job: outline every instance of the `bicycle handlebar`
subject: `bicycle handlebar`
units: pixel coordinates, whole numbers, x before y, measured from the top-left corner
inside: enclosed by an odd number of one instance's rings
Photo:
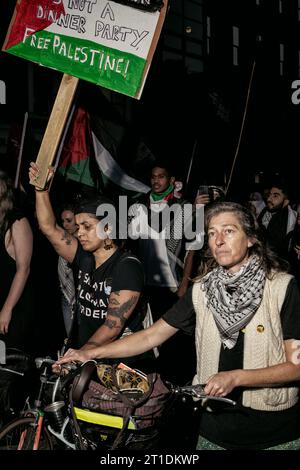
[[[172,390],[175,394],[182,395],[189,395],[197,399],[208,400],[212,400],[224,402],[231,405],[235,406],[236,402],[235,401],[225,397],[205,395],[207,394],[205,394],[203,386],[199,384],[195,385],[185,386],[176,386],[172,385]]]
[[[170,389],[171,387],[172,392],[178,395],[189,395],[196,399],[203,400],[213,400],[223,402],[235,406],[237,403],[233,400],[225,397],[215,396],[211,396],[204,393],[204,387],[200,384],[184,386],[179,386],[169,383]],[[35,358],[35,363],[37,368],[41,368],[43,364],[53,365],[56,361],[48,356],[46,357],[41,357]],[[70,371],[76,370],[80,366],[75,363],[68,363],[61,366]]]
[[[41,368],[43,364],[48,365],[52,365],[57,361],[53,359],[47,356],[48,357],[39,357],[35,358],[35,363],[37,368],[39,369]],[[68,364],[63,364],[62,367],[70,371],[78,368],[78,365],[73,363],[66,363]]]

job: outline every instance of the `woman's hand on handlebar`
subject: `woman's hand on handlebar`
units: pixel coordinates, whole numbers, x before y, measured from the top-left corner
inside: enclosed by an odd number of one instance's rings
[[[55,362],[52,366],[52,371],[57,375],[62,375],[64,376],[68,374],[69,372],[69,370],[65,368],[61,367],[63,366],[56,363]]]
[[[59,358],[56,362],[53,367],[61,366],[64,364],[75,361],[76,362],[84,362],[90,359],[88,352],[88,350],[77,349],[73,349],[69,348],[63,357]]]
[[[238,376],[238,370],[233,370],[231,371],[223,371],[213,375],[207,381],[206,385],[204,389],[204,393],[209,396],[217,396],[224,397],[230,393],[238,384],[237,382]]]
[[[53,373],[58,374],[56,375],[64,376],[68,374],[69,374],[69,372],[76,369],[77,367],[75,363],[71,363],[71,362],[63,364],[59,364],[56,362],[52,365],[52,369]]]

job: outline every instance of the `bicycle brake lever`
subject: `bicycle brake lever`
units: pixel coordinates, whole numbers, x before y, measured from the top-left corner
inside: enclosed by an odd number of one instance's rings
[[[191,394],[198,398],[202,398],[206,397],[205,393],[204,392],[204,387],[200,384],[196,384],[198,385],[194,385],[190,386],[191,392]]]
[[[54,364],[55,361],[49,357],[38,357],[36,358],[35,359],[35,363],[37,368],[40,369],[43,364],[47,364],[51,365]]]
[[[181,392],[187,394],[191,395],[197,398],[203,398],[207,396],[204,394],[203,387],[199,384],[196,385],[192,385],[180,387]]]
[[[185,387],[187,389],[185,393],[191,393],[196,398],[204,400],[210,400],[221,401],[229,404],[235,406],[236,402],[233,400],[225,397],[211,396],[205,394],[203,386],[200,384],[197,385]]]
[[[230,404],[230,405],[234,406],[238,403],[237,402],[231,399],[225,397],[211,396],[205,395],[205,399],[210,400],[221,401]]]

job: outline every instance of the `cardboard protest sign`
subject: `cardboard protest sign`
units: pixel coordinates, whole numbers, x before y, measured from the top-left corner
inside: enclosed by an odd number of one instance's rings
[[[18,0],[3,48],[7,52],[68,74],[94,83],[129,96],[139,98],[158,39],[166,12],[167,0],[159,11],[154,5],[162,2],[147,0],[127,0],[123,3],[119,0],[114,1],[100,0]]]

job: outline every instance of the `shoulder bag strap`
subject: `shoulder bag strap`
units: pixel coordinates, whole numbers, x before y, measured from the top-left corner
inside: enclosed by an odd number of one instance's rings
[[[153,386],[155,379],[156,374],[148,374],[148,380],[150,380],[150,386],[148,391],[138,400],[133,401],[128,398],[125,394],[121,392],[117,380],[116,372],[117,370],[117,364],[112,369],[112,378],[115,389],[117,391],[118,397],[123,403],[125,407],[123,415],[123,426],[116,438],[113,444],[112,449],[116,449],[121,443],[128,425],[131,416],[134,412],[135,409],[143,404],[147,401],[153,390]]]

